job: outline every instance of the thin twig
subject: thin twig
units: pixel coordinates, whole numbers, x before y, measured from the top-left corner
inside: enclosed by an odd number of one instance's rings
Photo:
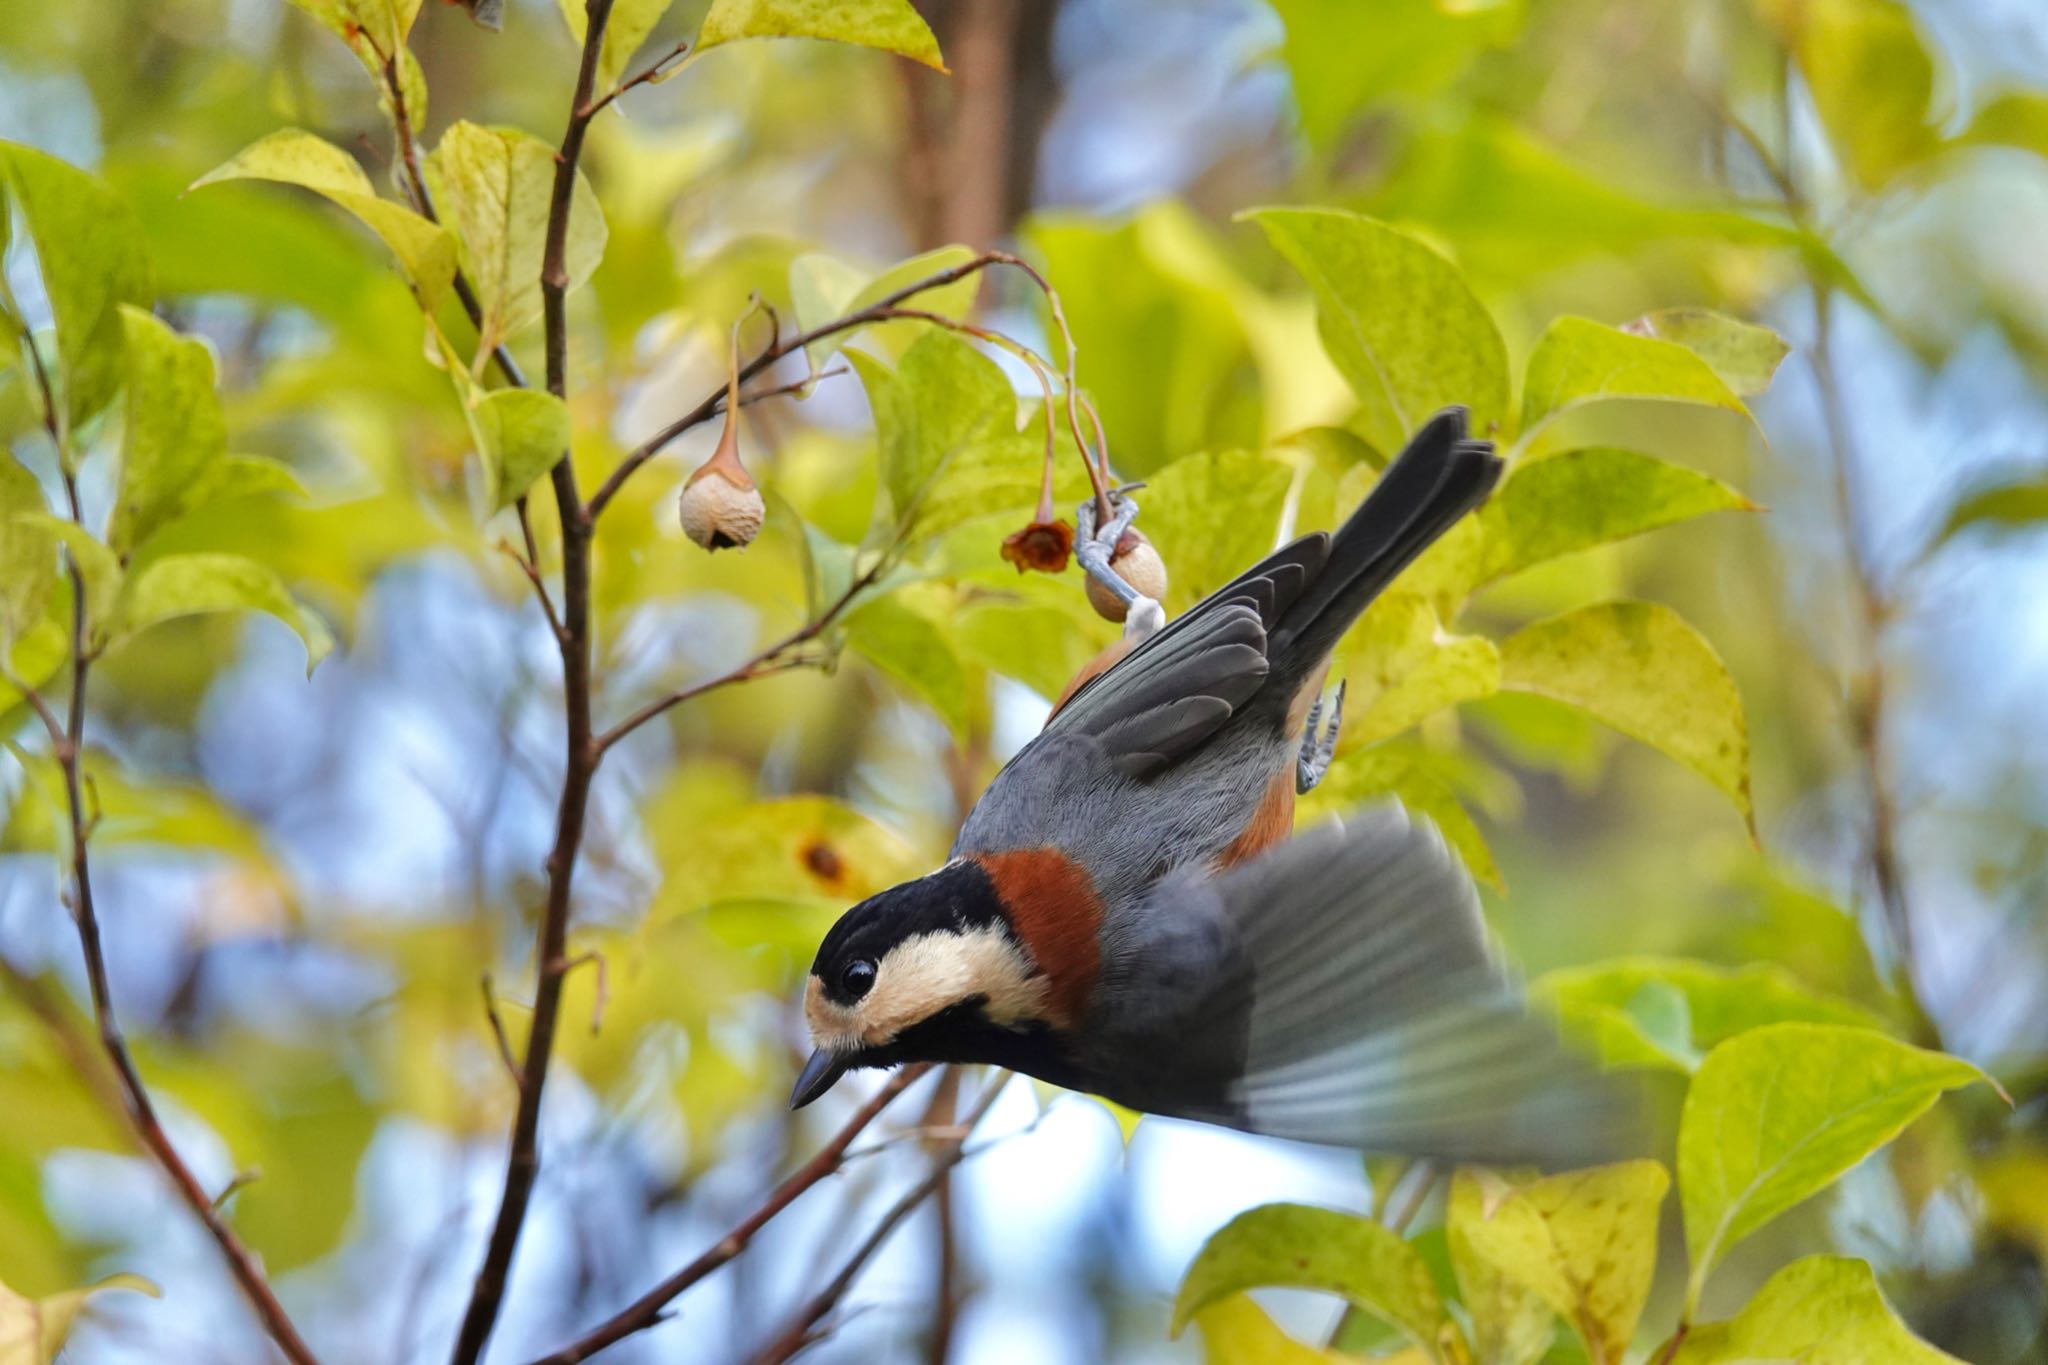
[[[662,79],[668,67],[686,54],[689,48],[688,41],[679,41],[667,52],[640,72],[618,84],[579,113],[586,120],[592,118],[629,90]]]
[[[552,636],[556,640],[558,648],[566,645],[568,641],[566,631],[556,611],[534,558],[522,554],[507,542],[499,541],[498,548],[514,561],[534,589]],[[527,533],[531,545],[530,528]]]
[[[781,1332],[768,1346],[751,1358],[755,1365],[780,1365],[812,1341],[814,1329],[842,1299],[863,1268],[901,1222],[939,1188],[966,1153],[966,1136],[935,1144],[931,1171],[885,1212],[868,1235],[849,1256],[838,1273],[800,1308]],[[986,1115],[1013,1073],[1001,1072],[989,1084],[972,1111],[960,1123],[970,1133]]]
[[[840,1169],[849,1146],[894,1099],[931,1069],[930,1064],[917,1064],[899,1069],[811,1158],[769,1192],[760,1204],[712,1247],[624,1309],[563,1348],[539,1360],[533,1365],[575,1365],[625,1338],[657,1325],[666,1318],[666,1304],[744,1251],[755,1235],[803,1194]]]
[[[79,940],[99,1043],[116,1076],[128,1119],[141,1143],[172,1182],[180,1198],[205,1227],[279,1350],[295,1365],[314,1365],[316,1360],[268,1282],[255,1257],[240,1240],[165,1132],[120,1028],[114,1007],[91,879],[88,847],[95,819],[88,813],[87,783],[82,770],[87,683],[93,656],[90,646],[86,587],[82,570],[67,547],[66,561],[72,586],[71,671],[68,710],[60,729],[49,707],[40,708],[64,782],[69,829],[71,885],[69,903]],[[46,367],[31,338],[28,350],[45,398],[45,427],[57,447],[70,520],[83,527],[77,480],[63,454],[63,438]]]
[[[488,1341],[501,1306],[540,1165],[539,1134],[541,1106],[553,1052],[562,994],[573,875],[581,846],[590,789],[600,755],[591,738],[591,517],[580,496],[570,453],[565,450],[550,472],[560,522],[562,545],[562,641],[565,762],[553,844],[547,862],[547,895],[537,935],[534,1001],[498,1211],[451,1356],[453,1365],[476,1365]],[[566,242],[577,171],[590,119],[587,109],[613,0],[586,0],[586,34],[552,188],[541,270],[547,389],[565,398],[567,373]]]
[[[1021,258],[1003,251],[986,251],[967,261],[911,283],[861,309],[771,344],[741,368],[739,377],[743,383],[783,358],[817,341],[887,318],[888,312],[918,294],[948,285],[999,264],[1023,271],[1049,300],[1054,319],[1068,343],[1067,383],[1072,385],[1073,345],[1057,297],[1041,273]],[[674,440],[722,412],[725,385],[721,385],[678,419],[654,433],[631,451],[602,483],[589,499],[588,515],[594,522],[632,475]],[[1077,441],[1085,447],[1080,434],[1079,408],[1069,387],[1069,420]]]
[[[486,970],[480,977],[480,986],[485,1012],[500,1058],[506,1069],[516,1091],[522,1084],[523,1078],[504,1025],[496,1005],[495,989],[492,974]]]
[[[825,632],[867,588],[873,584],[891,560],[885,553],[817,616],[731,670],[671,692],[639,708],[596,738],[593,746],[600,757],[638,728],[678,705],[724,687],[771,674],[811,665],[818,660],[800,653],[801,647]]]

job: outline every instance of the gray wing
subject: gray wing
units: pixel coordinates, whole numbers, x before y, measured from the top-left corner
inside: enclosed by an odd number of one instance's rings
[[[1267,633],[1319,572],[1328,552],[1328,537],[1319,533],[1294,541],[1204,600],[1078,691],[1048,724],[1045,735],[1086,735],[1127,776],[1144,778],[1199,745],[1257,693],[1268,673]]]
[[[1583,1160],[1615,1141],[1627,1115],[1622,1095],[1562,1046],[1550,1026],[1534,1016],[1491,954],[1471,884],[1434,831],[1390,806],[1364,813],[1346,829],[1322,826],[1218,877],[1187,871],[1163,880],[1146,906],[1112,926],[1090,1034],[1099,1040],[1085,1060],[1110,1097],[1150,1111],[1217,1122],[1279,1137],[1445,1159],[1557,1165]]]

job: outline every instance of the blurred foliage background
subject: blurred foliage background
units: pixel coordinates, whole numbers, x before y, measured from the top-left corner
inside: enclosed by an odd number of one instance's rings
[[[609,230],[600,265],[570,301],[569,409],[584,486],[723,381],[728,330],[756,292],[794,318],[791,278],[860,278],[944,244],[1015,245],[1059,289],[1119,475],[1154,478],[1146,520],[1172,571],[1176,612],[1295,527],[1326,526],[1358,497],[1379,431],[1317,339],[1315,300],[1244,209],[1277,202],[1348,208],[1400,226],[1451,257],[1499,327],[1517,375],[1559,315],[1618,323],[1682,305],[1767,323],[1794,351],[1752,413],[1639,401],[1593,404],[1524,434],[1525,454],[1634,448],[1711,475],[1756,504],[1558,558],[1479,592],[1460,626],[1486,638],[1607,598],[1668,602],[1713,643],[1741,695],[1756,838],[1715,785],[1573,708],[1517,691],[1447,696],[1348,746],[1326,804],[1394,789],[1451,826],[1520,968],[1613,1013],[1681,1077],[1715,1039],[1699,991],[1673,1035],[1644,1021],[1665,998],[1553,971],[1632,957],[1691,958],[1870,1014],[1999,1076],[2017,1109],[1975,1086],[1731,1256],[1706,1302],[1721,1317],[1792,1257],[1829,1248],[1866,1258],[1917,1333],[1970,1362],[2043,1360],[2048,1248],[2048,743],[2035,719],[2048,665],[2041,522],[2048,498],[2048,19],[2030,0],[1273,0],[922,0],[953,74],[836,43],[733,43],[596,120],[585,164]],[[315,196],[258,184],[186,187],[280,125],[316,131],[389,186],[394,148],[373,86],[341,43],[275,0],[72,0],[0,13],[0,135],[94,171],[134,209],[154,267],[159,315],[213,350],[230,449],[283,462],[306,491],[222,500],[159,532],[152,553],[235,551],[271,566],[341,642],[308,679],[302,643],[274,620],[210,614],[164,624],[99,662],[90,695],[95,859],[114,995],[173,1136],[231,1213],[328,1361],[439,1359],[455,1327],[496,1193],[514,1098],[485,1015],[489,991],[518,1038],[560,770],[561,677],[547,626],[489,517],[461,404],[424,354],[418,309],[376,238]],[[942,859],[955,823],[1082,660],[1113,636],[1066,578],[1017,577],[997,551],[1034,501],[1035,468],[918,550],[914,580],[851,616],[833,669],[777,673],[679,705],[614,752],[596,783],[570,947],[604,962],[570,976],[539,1191],[494,1359],[555,1347],[709,1244],[858,1100],[783,1112],[802,1032],[792,1004],[817,936],[846,903]],[[1010,1132],[893,1241],[816,1357],[1047,1361],[1193,1358],[1165,1333],[1174,1287],[1206,1234],[1263,1198],[1369,1205],[1358,1162],[1149,1120],[1129,1134],[1100,1106],[1013,1086],[989,1121]],[[14,705],[0,862],[0,1281],[33,1296],[126,1270],[166,1293],[101,1299],[68,1348],[77,1361],[266,1360],[266,1346],[205,1241],[61,1050],[85,987],[51,852],[63,842],[39,728]],[[808,618],[819,543],[860,543],[877,497],[876,441],[859,375],[749,409],[748,460],[770,496],[766,529],[743,554],[702,555],[676,530],[673,498],[717,434],[701,427],[627,483],[605,518],[593,587],[602,718],[733,666]],[[914,1143],[865,1156],[617,1359],[743,1359],[920,1165]],[[430,4],[414,29],[429,146],[458,118],[558,137],[576,53],[554,4],[511,0],[497,34]],[[0,372],[0,428],[28,468],[51,468],[27,372]],[[1057,353],[1036,294],[991,274],[978,295],[982,319]],[[47,321],[34,261],[17,240],[7,278],[28,320]],[[694,32],[703,7],[680,0],[650,36],[643,61]],[[1269,1304],[1304,1339],[1330,1330],[1325,1299]],[[1665,1275],[1648,1315],[1668,1326],[1684,1286]],[[914,336],[875,331],[862,345],[894,362]],[[535,328],[511,347],[537,373]]]

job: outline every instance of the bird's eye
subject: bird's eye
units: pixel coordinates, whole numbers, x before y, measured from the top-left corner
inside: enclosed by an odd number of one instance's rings
[[[877,972],[876,963],[866,959],[854,959],[843,968],[840,977],[840,984],[843,994],[850,999],[857,1000],[865,995],[873,985]]]

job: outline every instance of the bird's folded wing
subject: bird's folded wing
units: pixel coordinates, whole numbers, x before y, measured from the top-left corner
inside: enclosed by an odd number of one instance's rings
[[[1181,756],[1208,737],[1258,690],[1267,675],[1267,632],[1310,582],[1327,552],[1327,537],[1317,533],[1285,546],[1203,601],[1076,692],[1050,721],[1044,733],[1092,737],[1127,776],[1143,777]]]

